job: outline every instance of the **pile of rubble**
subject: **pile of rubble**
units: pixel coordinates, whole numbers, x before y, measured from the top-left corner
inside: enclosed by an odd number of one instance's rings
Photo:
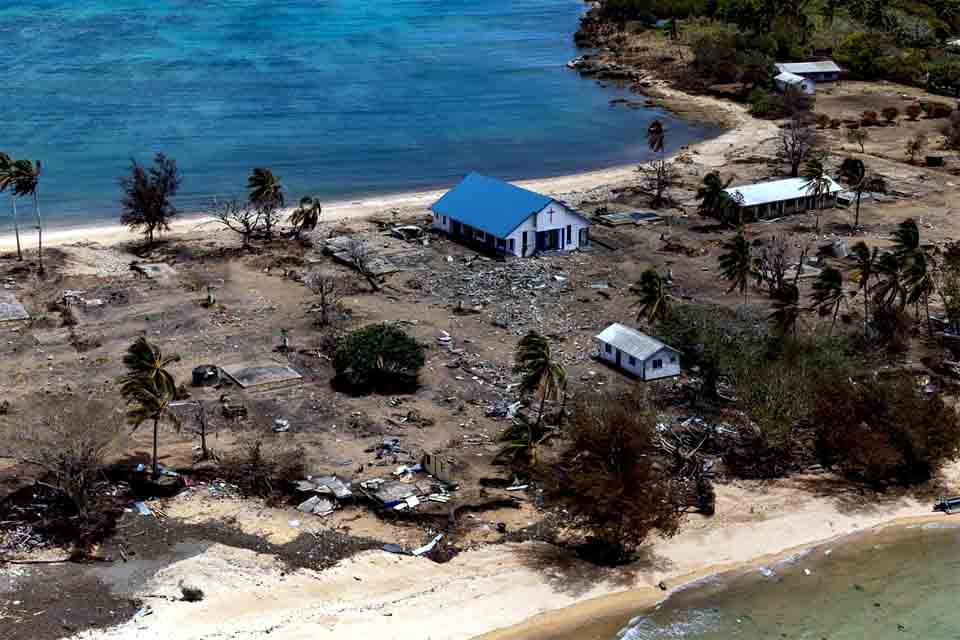
[[[565,335],[575,330],[595,327],[599,319],[585,312],[577,313],[570,312],[563,298],[571,296],[574,286],[569,274],[561,269],[552,257],[497,262],[481,256],[468,256],[458,262],[448,260],[447,267],[424,273],[420,283],[421,291],[446,301],[455,312],[484,314],[494,326],[506,329],[519,336],[532,329],[548,335]],[[568,261],[566,257],[557,260]]]

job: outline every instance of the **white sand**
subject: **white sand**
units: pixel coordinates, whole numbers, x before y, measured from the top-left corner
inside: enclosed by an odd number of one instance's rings
[[[839,500],[818,496],[801,487],[802,480],[718,487],[718,515],[710,520],[694,516],[674,539],[653,543],[649,560],[619,571],[602,570],[573,560],[543,544],[492,546],[465,553],[444,564],[377,551],[365,552],[321,573],[302,570],[282,576],[282,569],[272,557],[219,545],[160,570],[143,591],[154,612],[113,629],[79,634],[77,640],[130,638],[194,640],[229,639],[320,640],[327,638],[354,638],[451,640],[472,638],[520,623],[541,612],[554,612],[528,621],[520,628],[484,635],[489,638],[549,638],[551,631],[601,616],[629,615],[664,595],[653,586],[663,579],[672,587],[715,571],[728,569],[886,523],[950,516],[930,515],[930,505],[903,497],[877,508],[850,509]],[[199,585],[207,593],[203,603],[188,603],[156,596],[178,597],[180,580]]]
[[[734,125],[730,130],[715,138],[692,145],[681,151],[691,155],[698,164],[713,168],[723,167],[729,154],[751,151],[763,141],[776,135],[776,125],[768,121],[758,121],[749,116],[741,106],[704,96],[683,96],[686,103],[697,103],[721,114],[723,120]],[[323,203],[322,221],[326,222],[355,218],[364,218],[398,209],[405,211],[420,209],[424,211],[444,193],[445,189],[368,197],[367,198]],[[636,165],[626,165],[565,176],[516,181],[520,186],[557,197],[601,187],[637,182]],[[108,225],[103,224],[68,228],[53,228],[44,232],[44,246],[54,246],[79,242],[96,242],[107,245],[134,240],[143,237],[118,224]],[[200,233],[219,227],[207,216],[200,214],[182,216],[174,222],[167,238]],[[29,222],[29,212],[25,211],[21,234],[21,242],[25,250],[33,251],[36,241],[35,232]],[[15,236],[10,233],[0,237],[0,250],[15,249]],[[669,98],[677,99],[684,94],[662,87],[657,92]]]

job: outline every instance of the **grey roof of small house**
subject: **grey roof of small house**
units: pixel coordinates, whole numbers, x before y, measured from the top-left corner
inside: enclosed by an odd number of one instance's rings
[[[644,360],[665,348],[678,353],[678,350],[668,346],[656,339],[634,329],[618,323],[613,323],[594,338],[640,360]]]
[[[795,74],[812,73],[838,73],[842,71],[836,63],[831,60],[825,61],[806,62],[790,63],[778,63],[774,66],[781,72],[787,72]]]

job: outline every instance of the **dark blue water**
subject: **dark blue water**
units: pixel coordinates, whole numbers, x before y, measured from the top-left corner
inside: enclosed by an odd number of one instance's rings
[[[197,211],[214,197],[240,194],[252,166],[270,166],[294,197],[312,193],[326,199],[447,185],[471,169],[507,178],[557,175],[639,160],[646,156],[642,136],[650,119],[664,116],[659,111],[608,106],[623,90],[601,88],[563,66],[576,53],[571,37],[584,4],[576,0],[9,0],[0,4],[0,81],[3,85],[0,150],[46,163],[41,193],[46,215],[60,224],[118,216],[118,181],[132,156],[147,161],[158,150],[176,158],[185,176],[180,207]],[[672,121],[670,141],[673,148],[713,133],[712,129]]]

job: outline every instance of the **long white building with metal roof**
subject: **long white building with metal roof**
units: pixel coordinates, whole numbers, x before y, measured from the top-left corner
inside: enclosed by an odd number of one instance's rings
[[[777,63],[775,66],[779,73],[790,73],[817,82],[835,81],[839,79],[841,74],[842,70],[836,63],[831,60],[820,61],[789,63]]]
[[[825,193],[817,195],[806,178],[797,177],[728,188],[725,191],[732,206],[740,207],[742,220],[759,220],[779,217],[812,209],[833,208],[836,203],[836,195],[845,188],[831,178],[829,188]]]

